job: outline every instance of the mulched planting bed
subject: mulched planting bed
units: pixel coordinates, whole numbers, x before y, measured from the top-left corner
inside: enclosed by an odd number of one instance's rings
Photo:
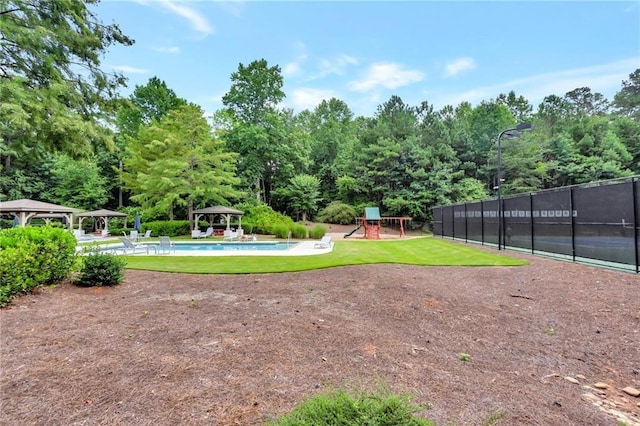
[[[507,253],[531,261],[525,267],[425,267],[394,265],[352,266],[298,273],[247,275],[198,275],[127,271],[124,283],[113,288],[82,288],[65,283],[17,298],[9,307],[0,310],[1,376],[1,425],[255,425],[288,411],[306,397],[333,387],[373,388],[381,383],[394,392],[415,394],[415,401],[432,405],[423,415],[442,425],[516,424],[521,425],[615,425],[620,418],[630,425],[640,424],[640,399],[621,390],[625,388],[640,389],[640,276],[521,254]]]

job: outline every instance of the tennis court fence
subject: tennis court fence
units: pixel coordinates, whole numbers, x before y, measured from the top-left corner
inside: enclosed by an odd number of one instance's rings
[[[553,255],[579,262],[593,263],[640,272],[639,251],[640,189],[639,176],[596,182],[492,199],[433,207],[433,235],[494,246],[500,249],[529,250],[532,254]]]

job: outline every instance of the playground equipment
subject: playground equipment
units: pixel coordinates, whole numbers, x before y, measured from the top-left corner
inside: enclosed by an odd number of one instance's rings
[[[346,238],[352,235],[361,228],[362,224],[358,224],[354,229],[344,235],[344,238]]]
[[[356,218],[356,228],[344,235],[344,238],[349,237],[362,227],[364,227],[365,232],[364,239],[380,239],[380,230],[382,221],[393,222],[398,220],[400,227],[400,236],[401,238],[405,236],[404,227],[404,222],[413,220],[409,217],[384,217],[380,216],[379,207],[365,207],[365,217]]]

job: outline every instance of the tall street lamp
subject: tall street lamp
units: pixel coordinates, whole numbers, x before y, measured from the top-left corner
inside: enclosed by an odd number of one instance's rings
[[[533,128],[532,127],[531,123],[519,123],[516,127],[505,130],[499,133],[497,141],[497,178],[498,200],[498,250],[501,250],[503,246],[503,213],[501,187],[502,180],[501,173],[502,175],[501,166],[501,140],[503,136],[514,137],[520,136],[519,132]]]

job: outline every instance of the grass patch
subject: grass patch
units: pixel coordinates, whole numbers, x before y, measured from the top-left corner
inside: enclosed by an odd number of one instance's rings
[[[293,411],[266,425],[273,426],[327,426],[332,425],[359,426],[363,425],[376,426],[390,425],[399,426],[434,426],[433,422],[425,419],[416,417],[415,414],[430,408],[413,403],[410,397],[392,394],[387,392],[370,393],[360,392],[348,392],[341,390],[334,390],[324,394],[320,394],[312,397],[296,407]]]
[[[304,256],[127,256],[127,268],[168,272],[219,274],[266,273],[292,272],[351,265],[378,264],[384,263],[429,266],[518,266],[527,265],[525,261],[429,237],[389,241],[369,241],[365,240],[345,241],[335,241],[333,252],[327,254]]]

